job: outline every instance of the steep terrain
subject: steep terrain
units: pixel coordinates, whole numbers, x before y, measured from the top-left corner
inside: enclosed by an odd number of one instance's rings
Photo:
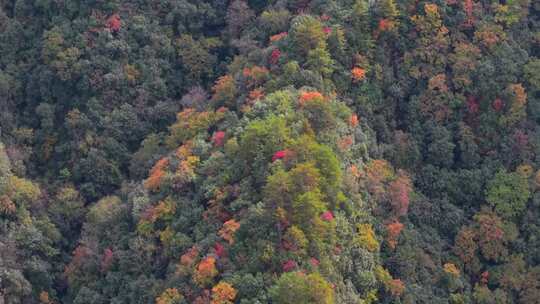
[[[276,1],[16,1],[0,1],[0,218],[0,299],[7,303],[159,303],[291,303],[540,303],[540,113],[539,4],[532,1],[345,1],[280,0]]]

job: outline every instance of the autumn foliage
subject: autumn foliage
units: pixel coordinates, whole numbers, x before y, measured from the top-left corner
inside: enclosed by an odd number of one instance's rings
[[[401,296],[405,290],[405,284],[399,279],[391,279],[393,280],[389,281],[388,286],[389,292],[393,295],[391,296],[397,297]]]
[[[39,299],[41,304],[54,304],[54,303],[50,298],[49,293],[45,291],[41,291],[39,295]]]
[[[212,125],[221,120],[224,116],[226,111],[221,108],[215,111],[206,111],[200,112],[193,108],[185,108],[183,111],[177,114],[177,121],[173,125],[169,127],[170,133],[166,140],[168,145],[172,148],[175,148],[182,144],[188,143],[195,135],[204,130],[206,130]]]
[[[384,19],[379,20],[378,28],[379,32],[385,32],[392,31],[395,29],[396,25],[394,21],[389,19],[384,18]]]
[[[282,268],[283,272],[289,272],[295,270],[297,267],[298,266],[296,262],[292,260],[287,260],[282,264]]]
[[[216,242],[213,248],[215,253],[218,258],[222,258],[226,256],[226,250],[224,246],[221,243],[217,242]]]
[[[236,87],[234,78],[230,75],[220,76],[212,88],[213,95],[212,96],[212,100],[216,102],[220,102],[226,104],[231,104],[236,94]]]
[[[398,241],[399,236],[404,226],[403,224],[398,221],[395,221],[391,223],[386,225],[387,235],[387,241],[390,248],[395,249]]]
[[[353,128],[357,127],[359,123],[359,119],[357,115],[356,114],[352,114],[349,119],[349,126]]]
[[[496,98],[492,103],[492,107],[495,111],[500,112],[504,107],[504,103],[500,98]]]
[[[222,281],[212,288],[212,300],[211,304],[232,304],[237,294],[237,292],[233,287],[231,284]]]
[[[214,146],[219,147],[223,145],[224,143],[225,136],[225,132],[221,131],[218,131],[214,133],[212,137],[212,142]]]
[[[238,304],[432,303],[436,304],[535,303],[540,299],[540,139],[540,78],[538,0],[453,0],[429,1],[367,0],[330,1],[296,0],[50,1],[8,1],[0,7],[0,303],[75,303]]]
[[[467,99],[467,107],[468,111],[472,114],[476,114],[479,110],[479,104],[478,99],[473,96],[468,96]]]
[[[353,136],[346,136],[342,138],[337,142],[337,144],[338,148],[342,151],[346,151],[348,149],[354,144],[354,140]]]
[[[254,87],[262,85],[268,78],[269,76],[269,70],[265,67],[255,66],[251,67],[251,68],[247,67],[243,69],[243,73],[242,74],[246,81],[247,86],[250,87]]]
[[[358,227],[358,233],[357,240],[360,245],[361,246],[369,251],[373,252],[379,249],[379,243],[376,238],[375,233],[373,229],[371,224],[359,224]]]
[[[389,184],[389,192],[391,205],[394,212],[397,216],[402,216],[407,214],[408,209],[410,201],[409,195],[412,190],[412,184],[409,178],[405,173],[401,172],[397,178]]]
[[[478,229],[477,233],[478,237],[478,242],[481,252],[486,259],[492,260],[496,260],[505,255],[507,249],[504,247],[505,239],[505,233],[503,229],[503,222],[499,217],[492,213],[482,213],[475,216],[475,219],[478,224]]]
[[[109,28],[112,32],[116,32],[120,30],[121,26],[121,19],[119,15],[117,14],[112,14],[107,20],[107,28]]]
[[[265,96],[264,91],[262,88],[256,88],[249,92],[248,97],[248,98],[250,101],[254,101],[262,99]]]
[[[114,253],[111,248],[106,248],[103,253],[101,261],[101,266],[100,264],[101,270],[102,272],[106,272],[111,266],[114,260]]]
[[[351,74],[354,82],[358,82],[364,80],[366,76],[366,72],[365,69],[359,67],[355,67],[351,70]]]
[[[367,164],[365,168],[366,178],[367,187],[370,193],[374,195],[377,198],[382,197],[385,191],[385,183],[392,178],[394,174],[393,169],[389,163],[385,160],[379,159],[377,160],[372,160]]]
[[[460,272],[456,265],[452,263],[445,263],[443,266],[443,270],[447,273],[453,276],[459,276],[460,274]]]
[[[279,49],[275,49],[271,52],[269,60],[270,64],[276,64],[278,63],[281,56],[281,51]]]
[[[161,295],[156,298],[156,304],[175,304],[180,303],[180,302],[183,298],[183,297],[179,291],[175,288],[167,288]]]
[[[280,40],[286,37],[287,37],[288,33],[286,32],[283,32],[270,36],[269,40],[271,41],[269,42],[275,42]]]
[[[0,214],[9,215],[10,215],[14,214],[16,210],[16,206],[12,201],[7,195],[2,195],[4,196],[0,196]]]
[[[465,12],[466,16],[465,26],[469,27],[473,26],[474,22],[474,18],[473,11],[474,5],[473,0],[463,0],[463,8]]]
[[[300,94],[299,101],[300,105],[302,105],[307,102],[314,101],[322,101],[324,100],[324,96],[319,92],[315,91],[309,91],[307,92],[303,92]]]
[[[68,279],[68,280],[72,279],[72,276],[83,267],[89,258],[93,253],[91,249],[83,245],[78,245],[73,252],[71,262],[64,268],[64,274]]]
[[[285,159],[288,157],[292,156],[293,152],[289,150],[285,149],[286,150],[282,150],[276,151],[272,157],[272,162],[273,162],[279,159]]]
[[[233,244],[234,240],[233,236],[236,231],[240,228],[240,224],[233,219],[232,219],[225,222],[219,232],[219,235],[224,239],[230,244]]]
[[[216,267],[216,260],[213,256],[208,256],[201,261],[198,265],[194,275],[194,281],[198,283],[199,285],[203,286],[207,285],[212,282],[213,279],[218,275],[218,271]]]
[[[157,190],[161,184],[164,176],[165,176],[166,172],[165,171],[166,166],[168,166],[169,162],[168,158],[163,158],[158,161],[150,171],[150,175],[149,176],[146,180],[144,184],[146,189],[151,190]]]
[[[189,266],[193,265],[197,258],[199,254],[199,249],[195,246],[193,246],[185,253],[181,256],[180,261],[181,265],[188,266]]]
[[[462,228],[458,233],[455,239],[454,253],[466,264],[470,263],[474,260],[476,251],[478,247],[475,238],[475,233],[472,229],[468,228]]]
[[[334,216],[332,212],[330,211],[326,211],[322,213],[320,217],[323,221],[330,221],[334,220]]]

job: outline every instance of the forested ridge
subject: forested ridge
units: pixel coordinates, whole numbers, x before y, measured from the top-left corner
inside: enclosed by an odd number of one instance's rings
[[[0,304],[151,304],[312,304],[424,303],[429,304],[540,304],[540,2],[532,0],[232,0],[135,0],[0,0]]]

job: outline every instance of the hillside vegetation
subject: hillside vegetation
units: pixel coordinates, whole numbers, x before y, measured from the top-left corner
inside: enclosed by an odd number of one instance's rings
[[[377,304],[531,304],[540,303],[540,5],[535,0],[439,0],[431,1],[393,0],[216,0],[125,0],[0,0],[0,303],[13,304]]]

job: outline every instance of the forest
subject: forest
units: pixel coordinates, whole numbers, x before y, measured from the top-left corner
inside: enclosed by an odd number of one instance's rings
[[[0,0],[0,304],[517,304],[540,304],[540,1],[534,0],[7,0]]]

